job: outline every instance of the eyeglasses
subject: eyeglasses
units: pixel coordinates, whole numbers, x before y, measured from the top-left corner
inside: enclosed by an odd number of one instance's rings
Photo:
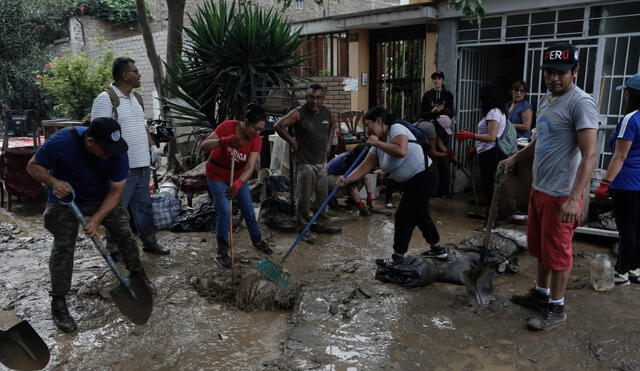
[[[132,72],[135,74],[139,74],[139,73],[138,69],[134,69],[136,70],[128,70],[126,71],[127,73]]]

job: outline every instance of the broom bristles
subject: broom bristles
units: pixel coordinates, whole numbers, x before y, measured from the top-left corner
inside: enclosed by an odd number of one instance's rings
[[[282,271],[280,267],[266,258],[265,258],[256,263],[255,268],[263,274],[267,278],[275,284],[285,288],[289,286],[291,278],[290,274]]]

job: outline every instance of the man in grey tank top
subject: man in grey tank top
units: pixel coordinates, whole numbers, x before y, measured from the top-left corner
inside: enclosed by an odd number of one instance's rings
[[[511,157],[502,161],[502,165],[513,166],[518,162],[533,157],[533,183],[529,199],[527,240],[529,253],[538,259],[537,285],[524,295],[513,295],[512,299],[515,303],[535,309],[542,310],[540,314],[528,321],[528,327],[535,331],[548,330],[564,323],[567,317],[564,307],[564,296],[572,266],[572,243],[573,231],[579,223],[582,212],[582,198],[597,161],[596,147],[599,112],[594,99],[578,87],[573,82],[580,68],[578,64],[578,52],[572,44],[561,43],[548,46],[543,55],[544,80],[548,91],[539,104],[537,116],[537,135],[529,145]]]
[[[331,112],[323,105],[325,97],[325,90],[322,85],[315,83],[309,86],[306,97],[306,103],[292,110],[275,125],[276,132],[289,143],[294,154],[296,163],[295,170],[296,180],[296,217],[298,226],[301,230],[309,222],[314,211],[318,209],[327,196],[328,191],[326,163],[331,143],[331,139],[335,132],[336,124]],[[317,233],[334,233],[341,232],[339,228],[328,226],[326,215],[322,215],[311,229]],[[312,235],[305,235],[302,240],[309,243],[313,243]],[[290,127],[294,128],[292,137],[286,129]],[[315,196],[313,206],[311,199]]]

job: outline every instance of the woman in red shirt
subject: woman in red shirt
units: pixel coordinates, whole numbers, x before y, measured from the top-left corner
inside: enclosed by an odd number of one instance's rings
[[[221,123],[202,143],[200,147],[205,153],[209,152],[208,162],[206,166],[206,173],[210,190],[213,195],[217,213],[216,233],[218,248],[218,254],[216,258],[219,264],[227,268],[231,268],[231,262],[228,254],[229,248],[229,219],[225,216],[229,215],[229,198],[236,199],[249,231],[253,247],[268,254],[273,252],[262,239],[261,233],[256,220],[249,188],[245,183],[252,175],[262,147],[262,140],[259,134],[264,128],[266,123],[266,115],[262,106],[249,104],[243,121],[227,120]],[[232,154],[234,154],[234,178],[232,184],[230,184]]]

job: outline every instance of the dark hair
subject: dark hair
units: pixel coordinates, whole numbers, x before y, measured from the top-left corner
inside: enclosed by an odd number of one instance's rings
[[[251,125],[254,125],[261,121],[266,121],[266,115],[265,111],[263,107],[259,105],[254,103],[250,103],[247,107],[244,117]]]
[[[349,167],[355,162],[355,161],[362,151],[366,148],[366,144],[359,144],[346,155],[345,162],[348,168]]]
[[[117,57],[113,63],[112,70],[112,77],[114,82],[118,82],[122,80],[122,76],[126,71],[128,67],[129,63],[135,63],[135,61],[128,57]]]
[[[503,91],[497,85],[491,84],[487,84],[481,88],[479,94],[481,109],[482,116],[486,116],[488,112],[495,108],[499,109],[504,115],[505,101]]]
[[[624,113],[625,115],[640,109],[640,90],[638,90],[631,88],[626,88],[625,91],[628,91],[629,94]]]
[[[393,118],[391,114],[382,106],[377,106],[372,108],[363,116],[363,120],[369,120],[374,121],[380,117],[385,125],[390,126],[393,122]]]
[[[323,95],[326,94],[326,90],[324,86],[318,83],[313,83],[308,86],[307,94],[308,94],[312,91],[317,90],[321,90],[323,93]]]
[[[522,80],[516,80],[512,85],[512,90],[519,88],[528,92],[528,85],[526,81]]]

